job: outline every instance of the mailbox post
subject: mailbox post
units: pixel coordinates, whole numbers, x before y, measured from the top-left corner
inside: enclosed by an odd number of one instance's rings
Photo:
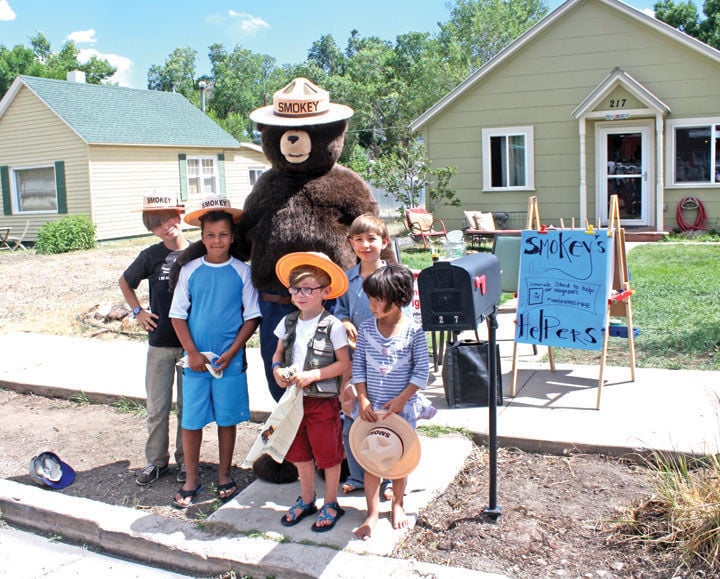
[[[501,508],[497,503],[497,390],[496,341],[497,319],[496,314],[502,292],[499,260],[493,254],[476,253],[450,261],[437,261],[431,266],[421,271],[418,277],[418,288],[420,297],[422,326],[424,331],[450,331],[455,332],[474,330],[476,334],[480,323],[485,320],[488,328],[488,359],[489,381],[488,401],[489,417],[488,427],[489,443],[489,503],[482,512],[495,521],[501,514]]]

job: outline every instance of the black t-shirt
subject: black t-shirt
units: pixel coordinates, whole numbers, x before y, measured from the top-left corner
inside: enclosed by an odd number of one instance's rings
[[[169,250],[162,241],[143,250],[125,271],[123,277],[131,288],[135,290],[144,279],[148,279],[149,287],[150,311],[159,317],[155,321],[158,327],[149,334],[149,345],[156,347],[181,347],[168,315],[172,300],[172,294],[169,290],[168,285],[170,268],[181,251]]]

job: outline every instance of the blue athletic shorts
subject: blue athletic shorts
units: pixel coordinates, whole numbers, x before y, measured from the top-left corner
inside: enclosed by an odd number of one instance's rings
[[[249,420],[250,416],[247,377],[246,373],[230,374],[224,373],[221,379],[216,379],[208,372],[195,372],[187,368],[183,371],[183,399],[182,428],[188,430],[199,430],[208,424],[214,422],[220,427],[236,425],[241,422]]]

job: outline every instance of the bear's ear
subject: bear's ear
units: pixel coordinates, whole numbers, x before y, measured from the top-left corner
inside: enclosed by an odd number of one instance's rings
[[[260,123],[256,123],[256,129],[258,132],[262,132],[264,130],[265,126],[265,125]]]

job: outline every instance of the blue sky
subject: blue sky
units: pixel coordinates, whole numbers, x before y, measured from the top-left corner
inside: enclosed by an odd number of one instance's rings
[[[376,36],[392,42],[397,35],[413,31],[437,33],[437,23],[450,20],[446,0],[317,0],[305,2],[294,0],[177,0],[172,2],[159,0],[0,0],[0,43],[8,48],[18,44],[29,46],[29,38],[38,31],[44,34],[55,51],[71,38],[81,50],[80,59],[85,60],[95,53],[119,68],[113,80],[126,87],[145,88],[148,68],[152,65],[162,65],[175,48],[190,46],[198,52],[196,71],[198,75],[209,73],[208,48],[214,42],[222,43],[228,51],[239,45],[255,52],[272,55],[281,64],[303,62],[313,42],[326,34],[331,34],[342,50],[354,28],[363,36]],[[629,0],[629,4],[640,9],[652,9],[653,0]],[[549,0],[550,10],[560,5],[561,0]]]

